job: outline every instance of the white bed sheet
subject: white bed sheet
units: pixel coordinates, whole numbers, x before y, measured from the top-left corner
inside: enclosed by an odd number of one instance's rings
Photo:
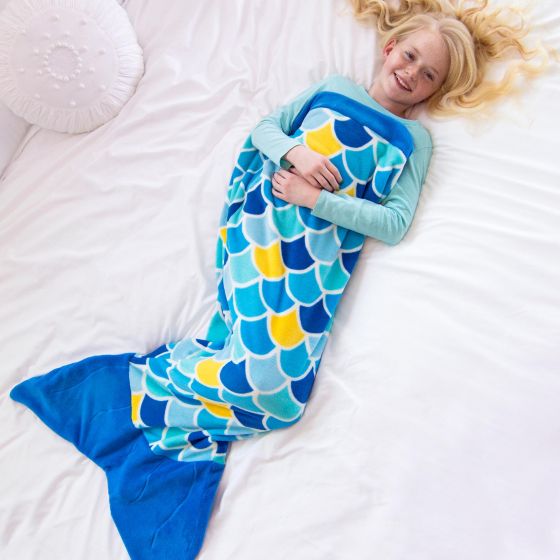
[[[232,445],[200,559],[385,560],[556,560],[560,555],[560,310],[560,208],[559,75],[551,72],[519,99],[503,101],[500,118],[476,127],[461,119],[437,121],[423,117],[435,141],[434,157],[414,221],[404,240],[394,248],[369,238],[337,315],[306,413],[295,427]],[[125,5],[145,53],[146,72],[134,96],[115,120],[88,134],[68,135],[32,127],[0,182],[0,292],[1,396],[0,558],[11,560],[123,560],[128,557],[110,517],[104,473],[7,394],[22,379],[96,353],[147,352],[164,342],[203,334],[214,302],[214,250],[219,213],[237,150],[258,120],[314,82],[335,71],[369,87],[378,61],[375,33],[352,18],[346,0],[200,2],[131,0]],[[551,0],[536,4],[534,22],[551,45],[560,48],[560,6]]]

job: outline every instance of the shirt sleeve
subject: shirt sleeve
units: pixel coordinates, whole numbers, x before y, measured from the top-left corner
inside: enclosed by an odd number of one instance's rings
[[[388,195],[379,203],[353,197],[343,193],[332,193],[323,189],[313,209],[312,214],[340,226],[377,239],[389,245],[395,245],[400,242],[411,225],[417,206],[422,187],[426,177],[431,157],[432,149],[427,147],[419,149],[411,154],[399,179]]]
[[[251,140],[253,145],[277,165],[285,169],[291,167],[290,163],[282,157],[291,149],[303,142],[289,136],[292,124],[296,117],[307,101],[320,91],[325,90],[334,76],[330,76],[309,87],[289,102],[279,107],[270,114],[262,119],[251,132]]]

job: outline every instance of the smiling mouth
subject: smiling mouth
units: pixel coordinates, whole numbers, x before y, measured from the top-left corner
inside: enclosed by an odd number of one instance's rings
[[[393,74],[394,76],[396,81],[400,88],[408,92],[409,92],[413,91],[408,87],[405,84],[405,83],[400,80],[399,76],[395,73]]]

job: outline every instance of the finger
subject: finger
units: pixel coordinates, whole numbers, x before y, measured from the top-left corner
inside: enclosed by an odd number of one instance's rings
[[[329,160],[327,163],[327,166],[329,170],[334,176],[339,184],[343,182],[343,179],[341,174],[336,166]]]
[[[275,180],[273,180],[272,183],[272,190],[274,191],[283,192],[283,188],[282,185]]]
[[[332,188],[331,192],[338,189],[339,186],[337,181],[334,175],[327,169],[325,169],[323,173],[325,177],[329,184]]]
[[[282,169],[276,172],[276,174],[285,179],[289,178],[288,177],[288,173],[286,170]]]
[[[317,173],[317,175],[315,175],[315,179],[321,188],[324,189],[328,184],[327,180],[325,179],[321,173]]]
[[[317,182],[318,182],[321,187],[322,188],[331,191],[332,189],[329,184],[325,177],[322,174],[318,174],[316,177]]]
[[[280,191],[277,189],[273,188],[272,191],[274,196],[275,196],[278,198],[282,199],[284,198],[284,194]]]
[[[303,176],[302,176],[306,181],[308,185],[312,186],[312,187],[320,190],[323,188],[314,178],[308,179]]]
[[[310,184],[314,187],[317,188],[321,189],[323,187],[315,177],[311,175],[312,176],[304,176],[304,179]]]

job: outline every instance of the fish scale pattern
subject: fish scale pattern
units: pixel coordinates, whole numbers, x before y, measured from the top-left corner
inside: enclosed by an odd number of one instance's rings
[[[217,297],[214,314],[205,338],[189,338],[165,344],[148,354],[137,354],[131,359],[129,373],[132,404],[132,420],[136,428],[143,430],[153,452],[181,461],[209,460],[224,463],[230,442],[294,424],[303,414],[313,386],[338,304],[354,268],[364,242],[363,235],[313,216],[311,210],[282,201],[272,194],[271,176],[280,168],[253,145],[249,136],[241,149],[230,180],[220,222],[216,254]],[[322,91],[310,100],[295,119],[290,136],[317,152],[327,156],[344,178],[338,196],[361,197],[378,204],[395,184],[413,148],[411,135],[401,122],[338,93]]]

